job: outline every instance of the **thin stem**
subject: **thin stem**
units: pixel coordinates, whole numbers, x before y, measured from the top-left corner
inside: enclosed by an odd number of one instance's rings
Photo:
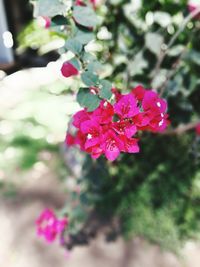
[[[172,129],[170,129],[162,133],[162,135],[181,135],[186,132],[194,129],[200,122],[200,121],[195,121],[197,122],[193,122],[186,124],[181,125],[176,128]]]
[[[182,31],[184,30],[190,20],[194,18],[194,17],[200,13],[200,7],[199,7],[192,12],[186,17],[181,25],[175,34],[171,39],[167,45],[163,44],[165,48],[163,49],[162,50],[159,58],[158,59],[157,63],[153,72],[152,76],[155,77],[158,73],[165,58],[168,52],[170,47],[174,44],[177,39]]]

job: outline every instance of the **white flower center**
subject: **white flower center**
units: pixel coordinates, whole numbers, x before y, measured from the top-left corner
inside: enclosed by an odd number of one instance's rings
[[[159,123],[159,126],[162,126],[164,122],[163,118]]]
[[[92,137],[91,133],[90,135],[89,133],[87,136],[87,139],[91,139]]]
[[[160,107],[161,107],[161,103],[159,102],[157,102],[157,106]]]

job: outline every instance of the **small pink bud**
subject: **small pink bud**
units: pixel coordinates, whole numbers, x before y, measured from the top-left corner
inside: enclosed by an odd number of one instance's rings
[[[75,5],[80,6],[86,6],[86,4],[81,0],[76,0]]]
[[[72,64],[68,61],[64,63],[63,64],[61,70],[62,75],[67,78],[73,76],[75,76],[79,74],[79,71],[75,68],[73,64]]]
[[[45,16],[40,16],[40,18],[39,16],[37,20],[39,25],[40,26],[47,29],[51,26],[51,19],[49,17]]]

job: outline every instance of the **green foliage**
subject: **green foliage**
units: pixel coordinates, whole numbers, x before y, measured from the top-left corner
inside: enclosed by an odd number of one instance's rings
[[[96,109],[99,106],[100,102],[100,98],[98,96],[91,93],[90,94],[90,89],[88,88],[80,88],[78,93],[77,96],[77,100],[80,105],[84,107],[88,107],[87,108],[88,111],[92,111]]]
[[[188,136],[184,136],[180,138],[162,137],[156,137],[152,135],[147,135],[140,146],[144,147],[139,155],[126,155],[125,153],[119,161],[110,165],[106,164],[103,160],[95,163],[86,162],[84,178],[88,181],[88,186],[87,191],[89,195],[93,194],[93,200],[97,210],[101,212],[104,216],[119,217],[121,224],[121,230],[125,236],[129,237],[135,235],[143,236],[154,242],[158,243],[164,248],[176,251],[185,239],[190,238],[198,238],[197,234],[200,229],[199,221],[200,217],[199,206],[200,194],[195,192],[195,185],[199,184],[200,174],[198,166],[192,159],[188,149],[192,142],[192,138]]]
[[[82,6],[75,6],[73,12],[73,16],[76,22],[81,25],[87,27],[93,27],[97,26],[98,23],[98,19],[95,13],[91,8]]]
[[[59,0],[38,0],[35,2],[35,6],[34,13],[35,17],[41,16],[45,16],[52,17],[62,14],[65,12],[65,5]]]
[[[101,80],[100,82],[101,86],[100,91],[100,97],[102,97],[104,99],[110,99],[112,95],[111,88],[112,90],[112,85],[109,81],[105,80]]]
[[[98,18],[92,8],[77,6],[67,14],[70,20],[71,28],[66,28],[50,34],[68,40],[62,51],[70,51],[79,56],[73,64],[81,70],[82,82],[87,86],[97,86],[100,90],[99,96],[91,94],[88,88],[80,88],[77,98],[80,105],[91,111],[98,107],[101,98],[110,99],[111,95],[111,84],[108,79],[125,92],[141,82],[146,88],[152,87],[161,93],[168,101],[170,118],[172,127],[198,119],[200,115],[200,81],[199,77],[200,65],[200,33],[199,20],[195,18],[185,24],[188,15],[187,0],[174,1],[168,0],[140,0],[135,5],[133,0],[109,0],[97,10],[102,18],[102,24],[112,38],[103,37],[96,40],[91,29],[98,25]],[[88,158],[85,163],[82,182],[86,191],[81,194],[82,201],[93,206],[104,217],[118,218],[121,232],[124,236],[129,237],[137,235],[143,236],[167,249],[177,250],[184,240],[191,238],[199,238],[200,173],[199,168],[200,141],[193,133],[189,132],[179,136],[159,136],[148,134],[142,137],[141,152],[136,155],[123,154],[116,163],[109,164],[103,159],[95,161]],[[100,48],[96,58],[92,51],[86,50],[87,44],[96,44]],[[84,217],[80,210],[75,212],[74,217]],[[51,15],[56,16],[55,11],[50,9]],[[102,29],[95,29],[98,36]],[[65,8],[56,12],[63,14]],[[102,62],[108,62],[102,69]],[[73,16],[77,24],[70,17]]]

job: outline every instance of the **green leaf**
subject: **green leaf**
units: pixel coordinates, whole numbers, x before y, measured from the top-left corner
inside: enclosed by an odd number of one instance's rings
[[[82,27],[76,27],[75,35],[74,39],[78,41],[82,44],[85,45],[89,43],[91,41],[95,39],[95,36],[93,32]]]
[[[184,51],[185,47],[182,45],[177,45],[173,46],[170,50],[169,48],[168,55],[174,57],[175,57],[179,55]]]
[[[80,88],[78,93],[77,96],[77,100],[79,104],[83,107],[86,107],[89,112],[90,112],[96,109],[99,105],[101,100],[100,99],[98,96],[90,93],[90,89],[88,88]]]
[[[34,17],[43,16],[53,17],[59,15],[60,15],[64,13],[66,9],[65,5],[58,0],[39,0],[35,2]]]
[[[93,27],[97,26],[98,22],[98,18],[95,13],[91,8],[82,6],[75,6],[73,12],[73,16],[76,22],[81,25],[87,27]]]
[[[80,66],[79,60],[78,62],[77,58],[73,57],[75,58],[73,58],[69,61],[76,69],[80,71],[81,67]]]
[[[68,20],[63,16],[62,15],[58,15],[54,17],[53,17],[51,21],[51,26],[58,26],[67,25],[68,24]]]
[[[148,49],[153,53],[157,55],[157,56],[160,55],[161,51],[161,47],[164,41],[164,39],[160,34],[154,33],[147,33],[145,36],[145,44]]]
[[[91,72],[99,73],[97,72],[103,69],[103,66],[99,61],[95,60],[93,61],[91,61],[88,65],[88,70]]]
[[[188,61],[192,62],[198,65],[200,65],[200,52],[196,52],[198,51],[191,49],[193,50],[191,50],[186,54],[184,58]]]
[[[154,21],[158,23],[160,26],[164,28],[170,25],[172,20],[172,19],[169,13],[160,11],[156,11],[155,13],[154,11]]]
[[[132,62],[131,60],[128,66],[129,71],[131,76],[133,76],[143,74],[145,68],[146,69],[148,67],[148,63],[147,60],[145,60],[142,52],[140,52],[136,54]]]
[[[96,86],[99,80],[98,76],[95,74],[89,71],[84,72],[81,76],[82,80],[83,81],[85,85],[90,86]]]
[[[67,49],[75,54],[79,54],[82,50],[82,44],[78,41],[74,39],[70,39],[66,41],[65,46]]]
[[[101,80],[100,83],[101,84],[100,97],[102,97],[104,99],[110,99],[112,95],[111,88],[112,90],[112,85],[109,81],[105,80]]]

